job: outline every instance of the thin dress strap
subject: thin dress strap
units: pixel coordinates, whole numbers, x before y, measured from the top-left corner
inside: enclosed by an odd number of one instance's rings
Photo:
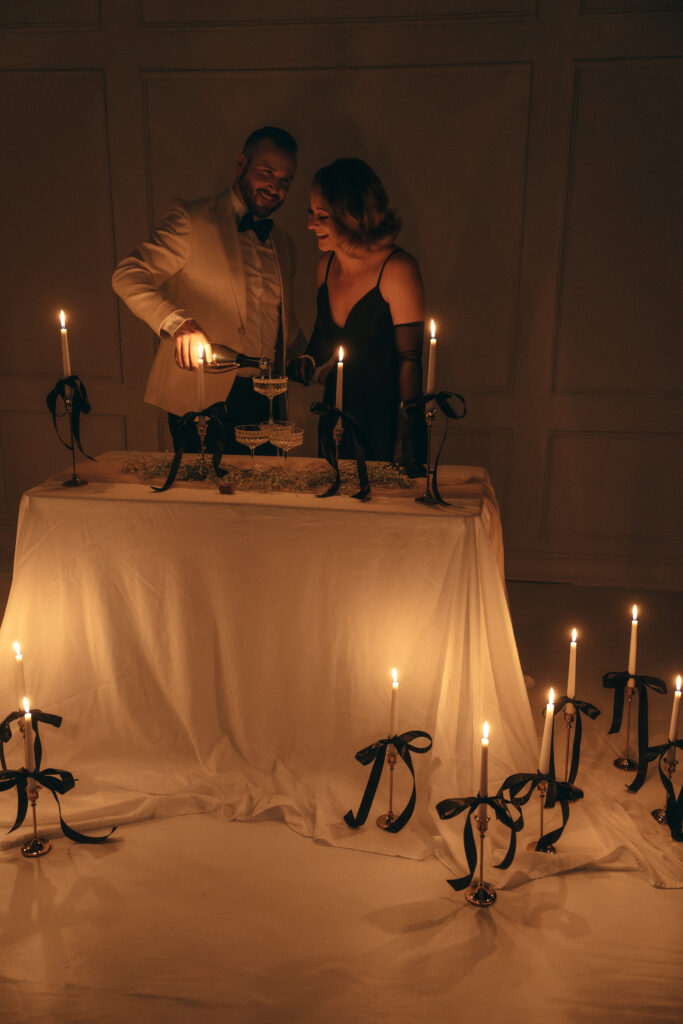
[[[330,255],[326,269],[325,280],[324,278],[324,283],[327,284],[327,281],[332,260],[333,260],[334,256],[334,251],[332,251]]]
[[[395,247],[391,253],[387,257],[381,266],[379,276],[376,285],[377,289],[379,287],[385,267],[388,261],[397,253],[401,251],[400,247]],[[329,271],[329,264],[328,269]]]

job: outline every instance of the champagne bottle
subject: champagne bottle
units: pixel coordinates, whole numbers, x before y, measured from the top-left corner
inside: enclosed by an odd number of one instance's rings
[[[235,351],[225,346],[219,345],[212,345],[212,358],[205,365],[205,372],[210,373],[220,373],[234,371],[244,367],[252,367],[270,375],[271,361],[267,358],[259,356],[249,356]]]

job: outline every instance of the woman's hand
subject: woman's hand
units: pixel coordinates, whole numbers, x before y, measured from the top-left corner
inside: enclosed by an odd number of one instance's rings
[[[307,355],[302,355],[292,360],[287,367],[287,376],[291,381],[301,383],[307,387],[312,381],[315,370],[315,363],[312,357]]]

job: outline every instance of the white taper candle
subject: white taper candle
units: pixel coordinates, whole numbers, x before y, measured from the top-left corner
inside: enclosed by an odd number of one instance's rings
[[[546,712],[538,770],[541,775],[547,775],[549,770],[551,742],[553,728],[554,710],[554,692],[552,687],[549,692],[549,701],[546,707]]]
[[[61,329],[60,334],[63,377],[71,377],[71,372],[70,355],[69,350],[68,337],[66,327],[65,314],[63,310],[60,311],[60,319]]]

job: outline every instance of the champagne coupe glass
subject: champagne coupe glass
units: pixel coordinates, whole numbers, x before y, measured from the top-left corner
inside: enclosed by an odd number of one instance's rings
[[[268,441],[268,435],[264,433],[259,424],[244,424],[235,427],[235,438],[237,442],[249,448],[251,455],[251,470],[254,471],[254,449],[264,444]]]
[[[286,460],[289,451],[294,448],[300,446],[303,442],[304,428],[293,425],[272,428],[271,437],[272,442],[277,448],[282,449]]]
[[[252,377],[254,391],[267,397],[269,401],[269,412],[268,423],[273,424],[273,399],[274,397],[287,391],[288,381],[288,377]]]

